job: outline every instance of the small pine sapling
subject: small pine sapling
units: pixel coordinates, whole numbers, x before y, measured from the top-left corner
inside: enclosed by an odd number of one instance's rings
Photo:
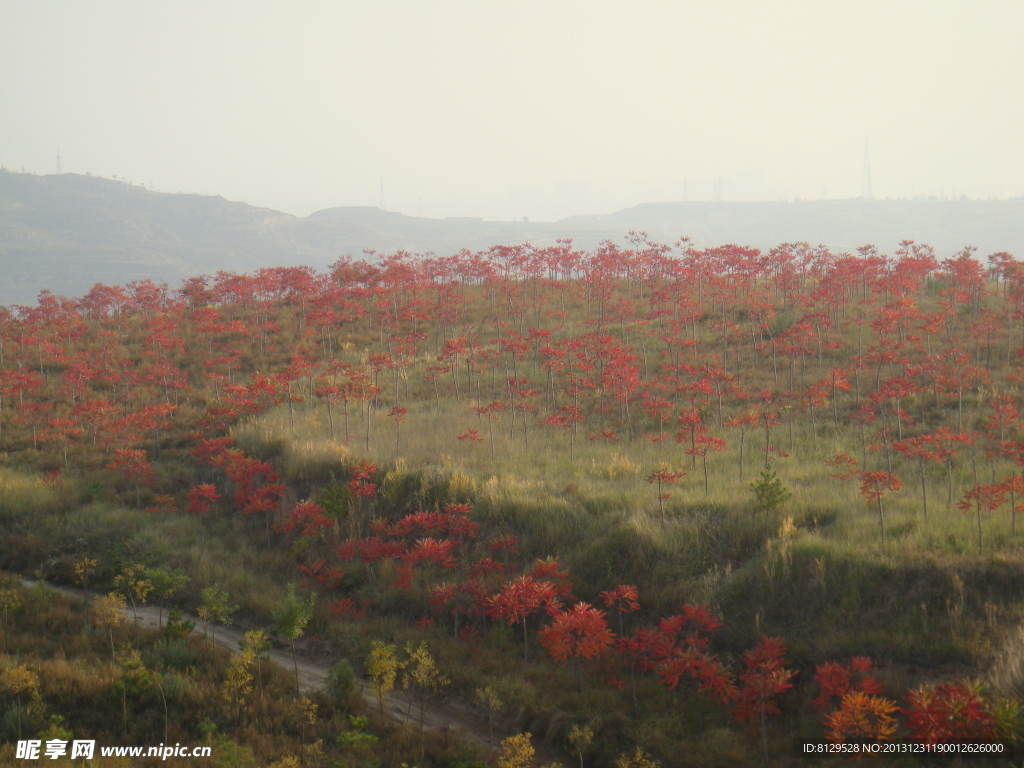
[[[784,503],[790,498],[790,494],[770,465],[766,465],[758,479],[751,483],[750,488],[755,498],[756,505],[759,510],[765,512],[770,512]]]

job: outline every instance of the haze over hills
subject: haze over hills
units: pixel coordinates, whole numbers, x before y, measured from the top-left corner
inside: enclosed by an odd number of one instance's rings
[[[1024,197],[1010,200],[841,200],[778,202],[673,202],[644,204],[613,213],[570,217],[556,222],[506,222],[467,218],[427,219],[369,207],[330,208],[303,218],[218,197],[155,192],[119,181],[73,174],[41,176],[0,171],[0,304],[31,303],[44,287],[60,295],[79,296],[97,282],[112,284],[147,278],[175,285],[188,276],[225,271],[250,271],[266,266],[306,264],[321,269],[343,255],[361,256],[365,250],[447,254],[463,249],[482,250],[497,244],[531,243],[540,247],[568,237],[581,248],[593,248],[605,239],[623,243],[628,230],[644,230],[652,239],[670,244],[687,235],[699,248],[732,243],[768,249],[783,242],[807,241],[844,252],[871,243],[890,253],[903,238],[931,244],[942,259],[971,244],[982,258],[998,250],[1024,256]]]

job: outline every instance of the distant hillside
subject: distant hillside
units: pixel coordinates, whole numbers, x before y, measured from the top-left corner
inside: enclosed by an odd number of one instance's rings
[[[304,225],[300,218],[215,197],[157,193],[116,181],[76,175],[40,176],[0,173],[0,260],[5,278],[0,286],[0,303],[30,301],[44,286],[60,294],[78,295],[97,282],[116,283],[145,278],[175,282],[191,275],[220,269],[246,270],[272,263],[299,263],[318,257],[317,250],[308,246],[293,234]]]
[[[950,255],[968,245],[976,246],[981,257],[997,251],[1007,251],[1024,257],[1024,198],[1001,201],[961,200],[842,200],[775,202],[724,202],[650,203],[608,215],[572,217],[557,223],[568,230],[602,228],[625,232],[631,229],[643,229],[653,238],[665,241],[687,234],[701,247],[733,242],[767,249],[784,242],[805,241],[814,244],[825,244],[836,251],[849,251],[870,243],[889,253],[905,238],[933,246],[941,258]]]
[[[424,219],[368,207],[331,208],[303,218],[218,197],[154,192],[121,182],[72,174],[38,176],[0,171],[0,304],[31,303],[43,287],[64,295],[81,295],[97,282],[119,283],[146,278],[176,284],[185,277],[220,270],[247,271],[270,265],[306,264],[322,268],[343,254],[361,255],[364,250],[451,253],[461,249],[482,250],[496,244],[530,243],[541,246],[569,236],[581,247],[592,248],[607,238],[622,243],[628,230],[645,230],[654,239],[671,243],[686,234],[700,247],[732,242],[766,248],[791,240],[825,244],[837,250],[851,250],[868,242],[890,251],[905,237],[933,245],[943,257],[969,244],[978,246],[981,256],[999,250],[1024,255],[1024,201],[824,201],[781,203],[651,203],[610,214],[571,217],[558,222],[494,222],[470,218]]]

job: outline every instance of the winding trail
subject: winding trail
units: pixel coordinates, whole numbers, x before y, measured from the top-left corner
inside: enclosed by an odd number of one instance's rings
[[[494,749],[497,743],[508,734],[495,727],[495,743],[490,742],[487,719],[477,709],[457,701],[440,703],[432,702],[426,708],[423,715],[424,728],[444,733],[451,732],[486,749]],[[325,689],[331,664],[308,657],[302,643],[296,642],[299,653],[294,660],[290,651],[271,649],[265,653],[271,661],[279,665],[291,676],[297,667],[300,692],[309,692]],[[398,691],[393,691],[384,698],[385,715],[398,722],[419,728],[420,720],[419,706],[411,698]],[[130,623],[137,612],[139,626],[153,628],[161,627],[161,608],[148,605],[138,606],[135,610],[129,605],[124,612]],[[235,653],[239,650],[245,631],[217,625],[216,632],[209,633],[217,644]],[[368,680],[354,675],[354,682],[368,707],[379,713],[380,705],[372,691]],[[46,587],[75,598],[91,601],[98,593],[80,589],[45,583]],[[562,766],[571,766],[564,758],[539,743],[536,747],[538,760]],[[204,635],[202,619],[188,613],[183,613],[183,618],[196,623],[192,635]],[[22,583],[29,587],[37,584],[36,580],[21,577]],[[162,611],[165,619],[168,611],[165,607]]]

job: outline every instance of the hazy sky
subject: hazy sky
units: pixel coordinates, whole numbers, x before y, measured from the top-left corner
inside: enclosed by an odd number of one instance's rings
[[[868,140],[874,197],[942,196],[1001,197],[1024,195],[1024,2],[994,2],[846,2],[664,1],[659,2],[407,1],[329,2],[0,0],[0,166],[53,174],[59,149],[65,171],[129,179],[161,190],[215,194],[300,215],[336,205],[378,205],[382,177],[386,208],[413,215],[551,219],[577,213],[608,212],[646,201],[711,199],[719,177],[724,200],[849,198],[860,195],[865,136]]]

